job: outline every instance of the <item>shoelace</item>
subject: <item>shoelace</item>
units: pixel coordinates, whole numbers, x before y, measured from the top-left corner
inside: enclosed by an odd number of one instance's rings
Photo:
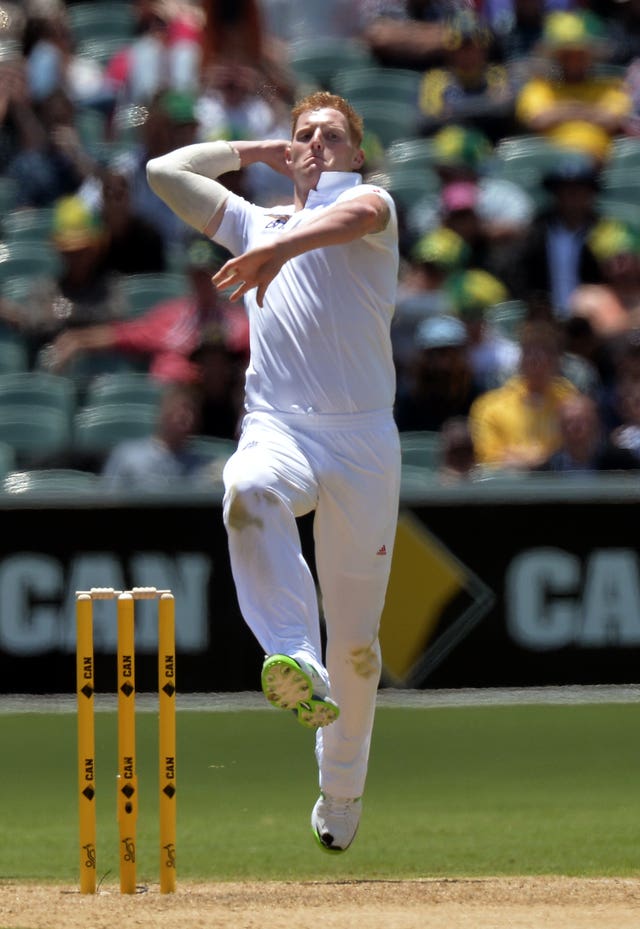
[[[331,814],[343,818],[347,818],[353,804],[357,802],[357,798],[351,799],[341,799],[324,796],[324,802],[327,809]]]

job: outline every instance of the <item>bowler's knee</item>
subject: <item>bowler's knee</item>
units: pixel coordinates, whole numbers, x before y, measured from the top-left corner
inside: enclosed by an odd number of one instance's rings
[[[228,530],[243,530],[250,526],[262,529],[264,525],[264,507],[278,502],[277,496],[271,491],[253,481],[245,480],[231,485],[225,494],[223,506],[223,517],[225,525]]]
[[[347,658],[355,673],[360,677],[367,679],[374,677],[379,677],[381,672],[381,651],[377,638],[374,642],[370,642],[363,644],[354,644],[349,647],[347,653]]]

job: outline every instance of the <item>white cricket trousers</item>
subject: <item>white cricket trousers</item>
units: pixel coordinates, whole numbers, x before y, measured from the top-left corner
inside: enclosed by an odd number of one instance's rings
[[[400,479],[400,449],[398,432],[390,410],[372,413],[340,415],[250,413],[245,416],[238,448],[224,468],[224,520],[228,535],[231,565],[241,613],[267,656],[278,652],[313,662],[323,674],[341,711],[337,722],[317,731],[315,748],[321,789],[339,798],[361,797],[365,784],[381,664],[378,630],[388,582],[398,514]],[[314,510],[315,559],[326,634],[326,666],[323,662],[318,595],[311,569],[303,557],[296,518]]]

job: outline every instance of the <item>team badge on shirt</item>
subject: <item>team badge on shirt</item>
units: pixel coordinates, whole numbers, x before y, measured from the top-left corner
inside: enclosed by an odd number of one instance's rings
[[[270,220],[266,225],[264,229],[276,228],[284,226],[290,218],[290,216],[285,214],[284,215],[278,214],[266,214],[266,218]]]

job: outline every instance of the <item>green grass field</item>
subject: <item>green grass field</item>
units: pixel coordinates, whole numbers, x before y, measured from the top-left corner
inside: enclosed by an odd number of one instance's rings
[[[412,877],[515,875],[637,876],[640,813],[638,704],[600,704],[406,709],[383,707],[378,710],[363,819],[357,841],[345,856],[328,856],[317,847],[309,829],[309,814],[318,792],[312,734],[278,711],[178,712],[178,880],[303,879],[398,879]],[[74,714],[1,714],[3,806],[0,821],[0,874],[2,878],[77,883],[79,863],[76,788],[76,722]],[[138,882],[158,883],[157,722],[155,713],[140,713],[137,720],[140,809],[138,824]],[[117,883],[118,871],[115,783],[116,714],[97,713],[98,881]]]

